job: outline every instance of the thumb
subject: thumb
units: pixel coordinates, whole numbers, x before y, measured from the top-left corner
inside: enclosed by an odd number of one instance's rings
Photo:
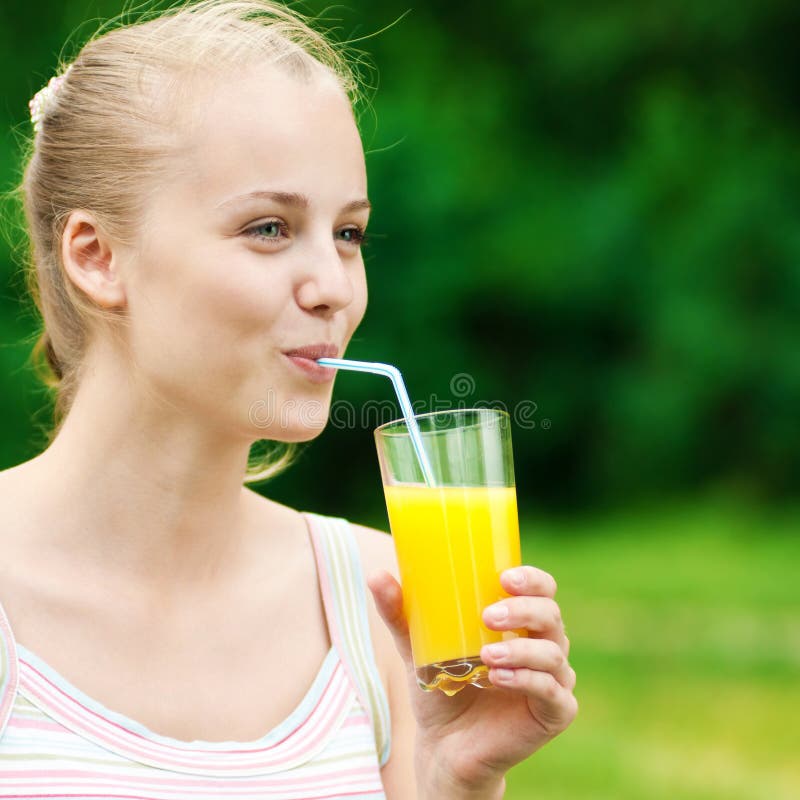
[[[402,588],[395,578],[385,570],[378,570],[370,575],[367,580],[367,584],[374,598],[378,612],[392,634],[398,651],[407,664],[412,662],[411,648],[407,621],[403,609]]]

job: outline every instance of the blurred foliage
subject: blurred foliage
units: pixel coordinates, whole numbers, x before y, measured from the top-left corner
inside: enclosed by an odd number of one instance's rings
[[[800,94],[799,5],[791,0],[757,0],[655,3],[512,0],[496,4],[429,0],[374,37],[408,10],[404,3],[358,1],[334,7],[315,0],[302,7],[325,15],[343,38],[370,37],[356,44],[372,54],[379,86],[371,109],[361,116],[374,210],[367,259],[371,307],[348,352],[351,357],[394,362],[404,371],[412,398],[426,403],[500,401],[513,411],[521,401],[535,401],[534,426],[517,426],[514,441],[521,508],[588,508],[723,485],[760,499],[786,496],[800,489],[796,410],[800,397],[797,321],[800,317]],[[121,2],[14,2],[0,6],[0,175],[6,188],[14,182],[20,150],[11,126],[27,133],[27,100],[52,74],[61,45],[73,31],[88,35],[95,26],[81,22],[118,13]],[[357,518],[378,514],[382,503],[370,423],[328,427],[294,468],[263,490],[293,505]],[[33,455],[39,443],[32,420],[47,421],[24,365],[32,322],[23,312],[21,285],[8,251],[1,252],[0,318],[3,434],[0,453],[3,467]],[[349,374],[338,377],[334,398],[356,404],[390,399],[390,388],[377,378]],[[451,378],[460,372],[472,375],[475,390],[468,396],[454,394]]]

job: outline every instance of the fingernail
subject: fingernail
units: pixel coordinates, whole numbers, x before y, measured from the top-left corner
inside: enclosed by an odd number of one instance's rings
[[[524,581],[524,576],[521,569],[513,569],[506,572],[507,578],[512,585],[518,588],[521,587]]]
[[[514,676],[514,671],[509,669],[495,669],[495,678],[502,682],[511,682]]]
[[[495,604],[487,609],[487,615],[491,621],[499,623],[508,618],[509,614],[508,607],[504,604]]]
[[[496,644],[487,645],[485,649],[487,655],[493,659],[503,659],[509,655],[509,649],[507,645],[503,643],[494,643]]]

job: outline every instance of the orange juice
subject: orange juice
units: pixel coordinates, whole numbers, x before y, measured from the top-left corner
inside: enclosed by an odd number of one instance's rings
[[[384,489],[389,519],[399,564],[405,611],[409,624],[414,660],[421,685],[427,689],[424,667],[448,662],[465,663],[462,673],[453,673],[457,681],[468,679],[470,670],[481,665],[478,655],[483,644],[499,641],[515,634],[492,631],[482,624],[482,612],[485,607],[508,595],[502,589],[499,577],[502,571],[521,563],[516,495],[514,487],[437,487],[385,485]],[[437,670],[429,670],[428,674],[433,678]]]

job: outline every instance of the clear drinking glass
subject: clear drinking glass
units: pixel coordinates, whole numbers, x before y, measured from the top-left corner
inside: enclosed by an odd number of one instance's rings
[[[483,608],[509,595],[501,587],[499,573],[521,563],[519,533],[509,415],[499,409],[477,408],[428,413],[415,416],[434,479],[433,487],[426,484],[405,420],[392,421],[376,428],[375,435],[388,515],[397,555],[418,685],[425,690],[439,689],[450,696],[468,684],[489,688],[488,670],[478,657],[482,645],[525,634],[521,632],[499,632],[488,629],[482,622]]]

